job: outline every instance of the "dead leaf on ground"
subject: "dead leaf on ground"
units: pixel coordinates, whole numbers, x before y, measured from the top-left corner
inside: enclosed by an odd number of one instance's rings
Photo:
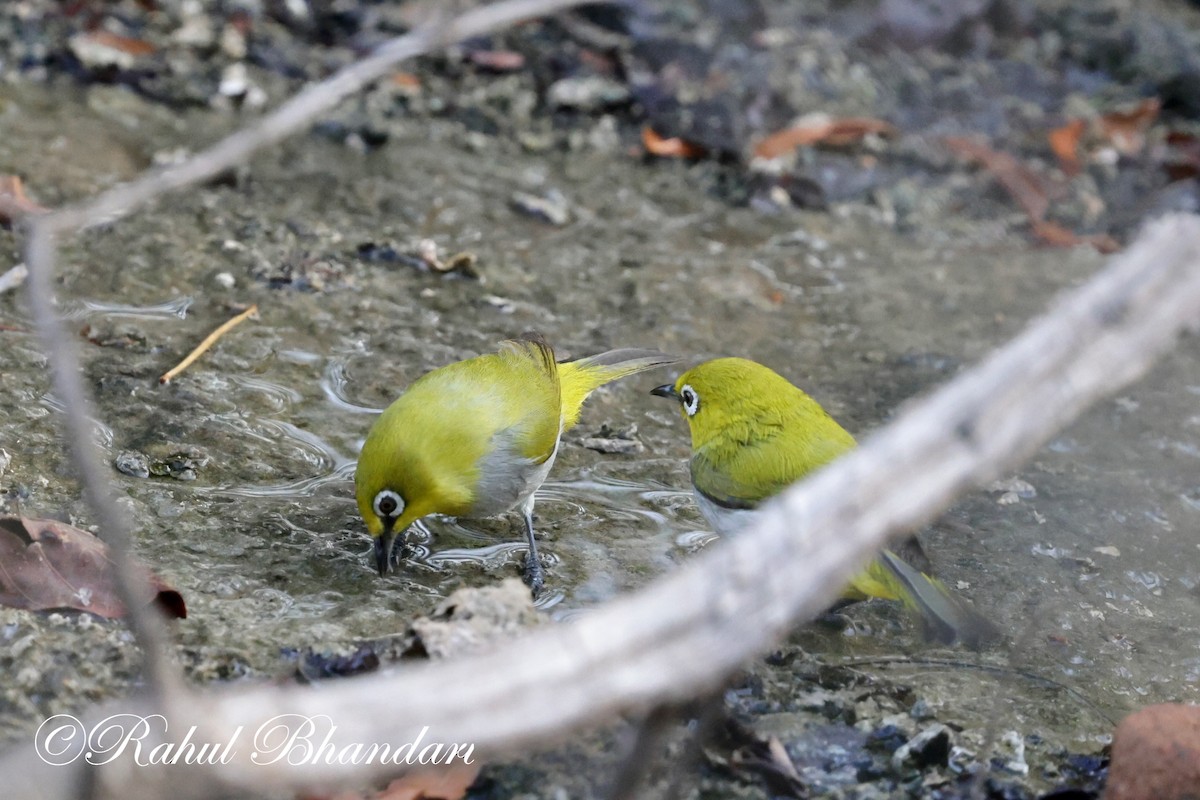
[[[1080,141],[1086,128],[1086,122],[1081,119],[1071,119],[1061,127],[1053,129],[1047,136],[1051,148],[1058,160],[1065,174],[1070,177],[1077,175],[1081,170],[1079,155],[1079,149]]]
[[[377,796],[374,800],[461,800],[474,782],[480,770],[480,765],[462,764],[437,770],[412,773],[392,781]]]
[[[705,749],[705,756],[717,763],[723,761],[732,770],[747,776],[755,776],[764,781],[771,795],[775,797],[806,798],[811,792],[797,771],[783,743],[775,736],[764,737],[751,728],[727,715],[719,732]],[[725,751],[729,754],[725,760],[713,752],[714,748]]]
[[[117,594],[113,564],[109,558],[107,545],[91,533],[55,520],[26,518],[18,516],[0,516],[0,604],[26,610],[74,609],[107,618],[121,618],[127,613]],[[181,594],[145,568],[138,566],[138,570],[152,593],[145,597],[145,603],[156,602],[167,615],[176,618],[187,618],[186,606]]]
[[[0,175],[0,224],[9,224],[27,215],[46,212],[48,209],[30,200],[25,193],[21,177],[14,175]]]
[[[963,137],[948,137],[943,140],[951,151],[964,158],[978,162],[993,176],[1033,221],[1043,220],[1049,208],[1052,191],[1056,196],[1062,192],[1058,187],[1052,187],[1049,182],[1010,154],[995,150],[987,145]]]
[[[769,135],[758,142],[754,147],[753,153],[756,158],[773,159],[786,155],[801,146],[821,143],[836,146],[843,146],[855,143],[872,134],[886,136],[895,135],[896,129],[890,123],[879,119],[863,117],[834,118],[824,114],[815,114],[804,118],[788,128]]]
[[[979,162],[986,168],[1025,212],[1028,217],[1035,237],[1045,244],[1056,246],[1073,246],[1088,243],[1103,253],[1114,253],[1121,247],[1116,240],[1104,234],[1090,235],[1079,235],[1060,225],[1046,219],[1052,197],[1056,199],[1062,192],[1062,187],[1051,184],[1013,156],[993,149],[987,145],[959,137],[947,137],[944,141],[951,150],[962,157]]]
[[[508,50],[472,50],[467,55],[467,59],[475,65],[494,72],[511,72],[521,70],[525,65],[525,56],[519,52]]]
[[[326,795],[303,794],[298,796],[298,800],[461,800],[477,777],[482,765],[470,764],[457,764],[437,769],[410,773],[393,780],[384,788],[377,791],[342,791]]]
[[[420,94],[422,90],[422,84],[420,78],[414,74],[409,72],[398,71],[391,74],[389,79],[392,87],[401,94],[414,95]]]
[[[1142,101],[1132,108],[1108,112],[1100,117],[1098,122],[1101,133],[1121,155],[1134,155],[1141,152],[1145,144],[1145,134],[1157,118],[1162,104],[1158,98],[1149,98]]]
[[[686,141],[678,137],[664,138],[657,133],[649,126],[643,126],[642,131],[642,142],[645,149],[650,154],[661,157],[666,157],[692,159],[703,157],[706,151],[703,147]]]
[[[1120,245],[1113,237],[1103,234],[1079,235],[1056,223],[1044,220],[1032,222],[1032,230],[1035,236],[1043,243],[1051,246],[1062,247],[1071,247],[1083,244],[1091,245],[1099,252],[1103,254],[1111,254],[1120,250]]]
[[[1164,161],[1163,166],[1171,182],[1192,178],[1200,177],[1200,138],[1190,133],[1173,131],[1168,133],[1165,139],[1168,150],[1168,154]]]

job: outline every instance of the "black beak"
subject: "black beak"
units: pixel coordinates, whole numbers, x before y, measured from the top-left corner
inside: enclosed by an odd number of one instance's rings
[[[674,399],[679,402],[680,398],[675,390],[673,384],[665,384],[654,388],[650,392],[651,395]]]
[[[386,526],[382,534],[374,540],[374,552],[380,577],[385,576],[390,567],[391,553],[395,535],[390,526]]]

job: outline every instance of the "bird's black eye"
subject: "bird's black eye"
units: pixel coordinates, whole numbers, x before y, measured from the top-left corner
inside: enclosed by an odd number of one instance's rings
[[[698,410],[699,406],[699,397],[693,388],[689,385],[684,385],[680,391],[680,397],[684,409],[688,416],[694,416]]]
[[[395,492],[391,490],[382,490],[375,497],[373,503],[373,508],[376,514],[382,518],[390,518],[399,515],[403,510],[405,506],[404,500]]]

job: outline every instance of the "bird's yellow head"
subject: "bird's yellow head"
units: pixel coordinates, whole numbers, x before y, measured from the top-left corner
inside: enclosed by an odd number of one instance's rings
[[[407,417],[403,403],[398,402],[382,414],[369,433],[359,456],[355,477],[356,500],[359,511],[374,542],[375,555],[380,576],[388,571],[393,542],[415,521],[431,513],[456,513],[459,509],[446,495],[435,473],[436,464],[426,457],[427,450],[438,450],[438,442],[430,443],[422,433],[429,429],[422,419],[412,423]]]
[[[683,373],[674,384],[656,387],[651,394],[676,399],[690,428],[693,450],[699,450],[711,444],[750,445],[788,427],[810,431],[815,436],[845,437],[850,445],[853,441],[810,397],[774,371],[756,362],[740,358],[721,358],[702,363]]]

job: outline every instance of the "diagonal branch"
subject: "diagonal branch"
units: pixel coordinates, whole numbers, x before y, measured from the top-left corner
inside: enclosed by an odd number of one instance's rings
[[[992,356],[904,412],[855,450],[770,504],[754,528],[711,549],[676,572],[571,624],[545,628],[479,656],[352,679],[316,691],[270,687],[208,692],[171,720],[175,740],[191,725],[199,725],[196,741],[225,742],[241,726],[241,745],[220,768],[108,766],[92,774],[101,796],[123,797],[134,788],[175,798],[198,797],[219,787],[255,791],[359,781],[396,771],[395,765],[337,763],[338,747],[414,742],[474,743],[476,758],[554,741],[573,730],[611,720],[615,715],[682,701],[713,688],[749,658],[767,649],[794,625],[820,611],[887,538],[929,520],[961,493],[1028,455],[1093,402],[1138,378],[1186,331],[1200,327],[1200,218],[1179,215],[1154,223],[1135,244],[1086,285],[1065,295],[1052,310]],[[80,778],[79,769],[44,767],[28,747],[0,759],[0,775],[13,798],[65,797]],[[276,762],[256,737],[263,724],[284,713],[316,721],[309,752],[294,752],[300,764]],[[329,725],[331,751],[320,750]]]

